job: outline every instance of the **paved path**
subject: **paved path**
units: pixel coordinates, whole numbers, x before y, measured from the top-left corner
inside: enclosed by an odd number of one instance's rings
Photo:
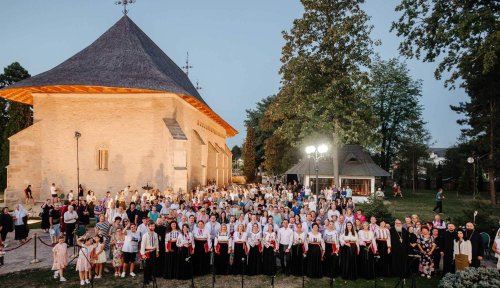
[[[4,257],[4,265],[0,269],[0,275],[8,273],[39,268],[52,268],[52,248],[42,244],[39,240],[37,243],[37,257],[41,262],[32,264],[30,263],[34,258],[34,239],[31,239],[28,243],[21,247],[12,251],[8,251]],[[31,229],[28,237],[32,237],[36,232],[44,242],[48,244],[51,243],[49,234],[44,232],[40,229]],[[7,250],[17,247],[20,243],[14,239],[14,232],[8,234],[7,239],[8,246],[4,249]]]

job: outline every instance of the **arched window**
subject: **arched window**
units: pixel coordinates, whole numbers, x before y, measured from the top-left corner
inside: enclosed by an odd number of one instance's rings
[[[109,154],[108,149],[103,148],[99,148],[98,150],[97,157],[98,170],[108,170],[108,164]]]

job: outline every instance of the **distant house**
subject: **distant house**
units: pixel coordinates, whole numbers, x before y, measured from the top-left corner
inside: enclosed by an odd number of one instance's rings
[[[429,148],[428,150],[429,156],[429,160],[435,164],[436,166],[438,165],[442,165],[446,159],[446,153],[448,149],[449,148]]]
[[[339,182],[342,187],[349,186],[353,191],[353,199],[357,202],[364,202],[367,196],[375,192],[375,181],[377,177],[391,176],[390,174],[375,163],[369,154],[360,145],[345,145],[339,149]],[[313,188],[316,182],[315,175],[315,167],[314,160],[309,158],[305,158],[291,168],[285,173],[288,179],[295,179],[300,183]],[[332,186],[334,181],[333,165],[333,161],[332,157],[324,157],[319,162],[319,175],[318,179],[320,189]]]

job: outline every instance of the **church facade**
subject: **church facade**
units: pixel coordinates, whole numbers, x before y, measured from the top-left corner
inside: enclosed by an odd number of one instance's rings
[[[11,100],[33,105],[34,124],[10,138],[10,160],[7,169],[8,177],[4,200],[8,206],[23,201],[25,187],[31,183],[35,200],[42,200],[50,197],[50,185],[55,182],[61,193],[77,190],[77,183],[81,183],[86,190],[92,189],[100,199],[108,190],[114,194],[128,185],[134,190],[148,185],[161,190],[170,189],[184,192],[196,186],[211,183],[225,185],[231,182],[232,155],[226,144],[227,137],[234,136],[237,132],[208,106],[185,74],[129,17],[125,16],[89,46],[53,69],[0,90],[0,96]]]

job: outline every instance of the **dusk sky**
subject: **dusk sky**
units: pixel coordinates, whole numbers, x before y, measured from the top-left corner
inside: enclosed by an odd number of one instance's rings
[[[263,0],[245,1],[223,0],[212,1],[200,0],[138,0],[130,6],[129,16],[179,67],[184,65],[187,50],[190,55],[190,65],[195,66],[188,75],[194,84],[198,81],[201,87],[200,94],[213,110],[239,131],[238,135],[228,140],[228,146],[241,145],[245,136],[244,122],[246,109],[254,108],[256,102],[269,95],[276,94],[280,86],[279,74],[281,50],[284,42],[280,32],[291,29],[292,20],[302,15],[302,6],[298,0]],[[49,70],[89,45],[122,17],[121,7],[114,5],[115,0],[86,0],[82,1],[54,0],[49,1],[29,0],[4,0],[0,9],[0,23],[3,28],[0,49],[0,68],[4,67],[15,61],[19,62],[33,75]],[[456,122],[459,116],[448,107],[467,100],[464,90],[448,91],[443,85],[443,81],[434,80],[435,63],[423,63],[417,60],[406,60],[413,79],[423,79],[423,91],[424,119],[433,139],[432,147],[447,147],[454,144],[460,132],[460,127]],[[391,22],[398,19],[398,14],[393,10],[399,1],[387,0],[368,0],[364,7],[366,12],[372,17],[371,21],[374,26],[372,37],[383,42],[376,49],[383,59],[400,57],[397,48],[400,41],[394,34],[389,32]]]

